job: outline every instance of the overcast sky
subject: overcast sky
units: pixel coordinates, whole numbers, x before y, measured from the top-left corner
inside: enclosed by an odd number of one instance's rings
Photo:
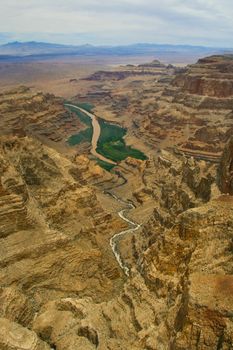
[[[55,42],[70,44],[82,44],[86,43],[97,44],[109,44],[113,45],[143,42],[154,43],[188,44],[227,47],[233,47],[233,0],[0,0],[0,43],[16,40],[25,41],[31,40]]]

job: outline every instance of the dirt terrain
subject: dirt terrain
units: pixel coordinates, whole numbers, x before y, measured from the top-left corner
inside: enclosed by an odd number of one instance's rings
[[[26,85],[37,91],[41,90],[50,93],[66,98],[72,98],[78,91],[82,91],[82,85],[86,86],[83,82],[77,86],[77,80],[102,69],[112,70],[115,66],[119,66],[119,64],[135,63],[137,64],[143,62],[152,60],[153,56],[144,57],[132,57],[129,59],[118,57],[102,57],[98,58],[94,57],[84,57],[60,59],[42,60],[10,61],[0,61],[0,91],[3,90],[14,88],[18,85]]]

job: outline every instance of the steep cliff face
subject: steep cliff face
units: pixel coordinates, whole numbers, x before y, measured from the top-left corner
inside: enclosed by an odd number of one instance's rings
[[[103,209],[99,199],[99,192],[87,182],[86,178],[91,177],[87,168],[80,169],[76,163],[72,163],[54,150],[40,144],[39,142],[26,137],[2,137],[0,144],[0,239],[1,243],[0,272],[0,316],[28,327],[40,306],[49,300],[55,300],[65,296],[86,295],[92,296],[96,301],[111,298],[122,285],[122,274],[109,245],[109,240],[116,230],[124,229],[124,224],[114,212],[109,198],[109,210]],[[99,175],[103,174],[100,168]]]
[[[180,215],[173,227],[157,236],[154,244],[147,249],[143,255],[141,270],[147,285],[154,290],[158,301],[163,304],[166,311],[163,323],[164,337],[162,343],[164,348],[185,349],[203,349],[228,348],[232,345],[233,339],[231,314],[230,310],[232,303],[231,295],[232,283],[232,266],[231,240],[233,229],[232,198],[221,197],[199,208],[191,209]],[[146,230],[155,230],[154,226],[149,226]],[[157,340],[159,344],[159,335]]]
[[[230,98],[233,94],[233,56],[229,56],[214,56],[205,58],[198,60],[197,64],[189,66],[186,72],[178,76],[173,80],[172,84],[180,88],[186,93],[219,98]]]
[[[5,92],[0,94],[0,135],[8,135],[29,136],[34,137],[46,144],[60,150],[64,151],[67,147],[66,141],[68,137],[77,132],[85,127],[76,116],[76,115],[69,112],[64,108],[64,101],[60,98],[56,97],[51,94],[44,94],[41,92],[34,92],[30,89],[22,86]]]
[[[153,107],[148,104],[135,110],[134,117],[134,122],[137,126],[135,133],[148,140],[159,147],[164,148],[175,145],[181,150],[198,158],[208,159],[214,161],[218,161],[225,144],[232,133],[232,114],[233,104],[232,100],[233,92],[233,56],[214,56],[203,59],[200,59],[197,63],[189,66],[182,72],[178,72],[173,76],[173,80],[168,84],[161,85],[160,94],[154,94],[154,102]]]
[[[134,235],[134,263],[131,274],[118,296],[109,301],[97,304],[91,299],[67,298],[45,304],[33,322],[33,328],[41,338],[50,344],[56,344],[56,348],[73,350],[77,345],[82,349],[150,349],[154,350],[174,349],[178,350],[215,349],[231,349],[233,342],[233,325],[231,315],[233,279],[232,270],[233,198],[229,196],[218,196],[212,199],[205,197],[198,201],[194,192],[203,175],[190,177],[190,170],[194,174],[200,174],[199,166],[196,162],[188,163],[167,153],[161,155],[157,165],[161,174],[176,173],[176,178],[181,179],[180,188],[173,187],[171,206],[167,207],[167,200],[163,201],[163,194],[160,200],[156,199],[160,204],[160,215],[157,207],[148,222],[144,225],[142,231]],[[179,192],[188,188],[193,195],[192,209],[183,202],[184,195],[180,197]],[[185,178],[183,174],[187,174],[188,169],[189,177]],[[62,331],[63,337],[57,337]],[[172,211],[169,216],[169,207]],[[217,192],[214,185],[213,191]]]
[[[227,193],[231,195],[233,195],[233,138],[232,136],[224,150],[221,160],[219,170],[219,185],[220,189],[223,193]]]

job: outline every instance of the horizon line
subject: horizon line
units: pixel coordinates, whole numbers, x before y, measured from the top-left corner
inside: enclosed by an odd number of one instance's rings
[[[70,44],[59,42],[30,40],[23,41],[19,40],[14,40],[10,41],[6,41],[5,43],[0,44],[0,47],[3,46],[11,44],[27,44],[32,43],[43,44],[56,45],[74,47],[86,46],[99,47],[125,47],[139,45],[153,45],[160,46],[189,47],[199,48],[214,49],[224,49],[228,50],[233,49],[233,47],[219,46],[210,46],[198,44],[193,44],[181,43],[183,44],[178,43],[174,44],[168,43],[146,42],[134,42],[126,44],[91,44],[87,42],[88,43],[82,44]]]

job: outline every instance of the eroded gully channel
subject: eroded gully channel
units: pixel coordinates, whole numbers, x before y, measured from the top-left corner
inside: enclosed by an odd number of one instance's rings
[[[131,227],[128,229],[119,232],[112,236],[110,240],[110,245],[114,255],[119,265],[124,272],[126,276],[129,276],[130,270],[128,266],[124,262],[118,247],[119,240],[124,236],[138,230],[141,226],[141,225],[129,219],[125,216],[125,213],[135,208],[134,204],[128,201],[126,201],[118,197],[113,193],[108,190],[103,192],[110,196],[120,203],[126,206],[118,212],[119,217],[126,222]],[[97,117],[93,114],[79,107],[72,104],[65,104],[65,106],[74,108],[80,111],[90,117],[92,121],[93,131],[91,144],[92,146],[91,152],[94,156],[103,161],[116,165],[116,163],[109,159],[103,156],[97,152],[97,146],[98,140],[100,136],[101,131],[99,123]]]

